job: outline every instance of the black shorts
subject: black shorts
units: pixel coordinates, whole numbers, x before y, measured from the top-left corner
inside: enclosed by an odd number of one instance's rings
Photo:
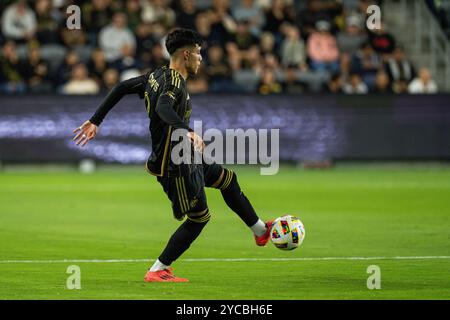
[[[162,185],[164,191],[167,195],[172,204],[172,208],[174,217],[179,220],[183,219],[185,215],[192,217],[201,216],[206,222],[206,217],[209,218],[209,215],[206,196],[204,188],[207,187],[218,188],[220,181],[224,180],[230,170],[224,168],[220,165],[215,163],[210,165],[204,163],[204,164],[198,166],[198,169],[188,175],[177,177],[157,177],[158,182]]]

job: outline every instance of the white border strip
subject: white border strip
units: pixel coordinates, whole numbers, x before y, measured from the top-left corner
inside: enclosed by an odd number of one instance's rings
[[[178,261],[191,262],[247,262],[270,261],[276,262],[295,261],[334,261],[357,260],[416,260],[439,259],[450,259],[450,256],[394,256],[390,257],[382,256],[376,256],[372,257],[328,257],[282,258],[193,258],[181,259]],[[0,260],[0,264],[18,264],[22,263],[27,264],[42,264],[65,263],[124,263],[147,262],[153,261],[156,259],[107,259],[109,260],[95,259],[90,260],[84,259],[65,259],[63,260]]]

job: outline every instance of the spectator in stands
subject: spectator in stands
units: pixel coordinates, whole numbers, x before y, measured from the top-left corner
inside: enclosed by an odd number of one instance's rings
[[[15,44],[13,41],[8,41],[3,45],[0,57],[0,93],[24,93],[26,90],[26,86],[22,75],[20,74],[19,69],[20,63]]]
[[[249,24],[247,21],[239,21],[237,24],[237,30],[236,34],[230,36],[229,40],[226,44],[226,50],[230,60],[233,61],[243,61],[248,60],[247,55],[250,48],[259,44],[258,40],[255,36],[250,33]]]
[[[209,20],[211,29],[211,36],[216,43],[223,42],[228,42],[230,38],[230,35],[236,33],[237,29],[237,26],[236,22],[231,15],[229,0],[213,0],[212,4],[212,8],[206,11],[208,15]]]
[[[244,54],[246,50],[248,50],[251,46],[258,45],[259,39],[250,32],[250,26],[249,21],[245,20],[237,21],[237,26],[236,33],[230,36],[227,46],[233,46],[236,48],[233,51],[237,50],[240,51],[240,54]]]
[[[278,82],[276,79],[274,71],[271,69],[267,68],[263,71],[261,79],[257,89],[258,93],[264,95],[275,94],[279,94],[283,92],[283,88],[282,83]]]
[[[19,44],[25,43],[33,38],[36,32],[37,28],[36,16],[33,10],[28,7],[25,0],[18,0],[6,8],[1,18],[2,26],[2,32],[5,37],[14,41]]]
[[[73,67],[70,79],[62,88],[61,93],[69,95],[82,95],[97,94],[100,89],[98,85],[95,80],[89,77],[88,70],[84,63],[79,63]]]
[[[341,53],[340,60],[341,71],[344,76],[348,76],[351,68],[351,61],[353,57],[364,42],[368,41],[367,33],[362,29],[363,21],[359,16],[352,11],[352,14],[346,18],[345,23],[345,30],[337,34],[337,40],[340,52]]]
[[[371,45],[377,53],[381,54],[386,60],[391,55],[396,47],[396,41],[392,34],[386,31],[384,22],[381,23],[381,28],[374,31],[369,32],[369,41]]]
[[[86,33],[81,29],[70,30],[66,28],[62,28],[61,35],[62,40],[64,45],[67,50],[77,52],[82,60],[87,60],[90,56],[92,47],[88,45],[88,39]]]
[[[285,23],[289,23],[293,24],[295,21],[295,11],[290,8],[286,5],[286,0],[273,0],[270,10],[267,10],[265,14],[265,23],[263,29],[265,31],[274,34],[276,47],[278,47],[281,42],[283,33],[282,27]]]
[[[364,94],[368,93],[368,88],[366,84],[363,81],[360,75],[356,72],[351,72],[350,74],[349,81],[343,85],[343,92],[347,94]]]
[[[103,28],[109,24],[113,15],[113,10],[111,0],[93,0],[85,3],[82,7],[83,27],[85,28],[88,35],[89,41],[92,46],[98,46],[97,37],[99,33]]]
[[[142,8],[142,15],[141,17],[143,22],[148,23],[158,23],[164,26],[165,29],[169,29],[173,27],[175,23],[176,16],[175,11],[168,6],[168,0],[141,0]]]
[[[135,57],[135,51],[132,47],[127,44],[125,44],[122,49],[122,53],[121,58],[115,61],[112,65],[115,69],[117,69],[120,74],[120,78],[124,80],[124,73],[131,74],[136,74],[140,75],[140,71],[143,67],[142,63],[137,59]],[[125,76],[126,79],[130,77]]]
[[[330,23],[324,20],[322,20],[316,23],[316,31],[310,35],[307,41],[307,49],[308,55],[311,61],[311,70],[322,73],[334,73],[339,71],[339,51],[335,37],[330,32]]]
[[[19,68],[21,74],[25,80],[29,91],[33,93],[47,93],[52,90],[52,86],[50,80],[50,72],[48,63],[41,58],[40,50],[37,42],[31,42],[28,46],[28,56],[26,60],[20,63]]]
[[[152,31],[154,31],[151,24],[140,23],[137,27],[136,31],[137,45],[136,53],[139,60],[144,64],[149,65],[152,59],[151,53],[151,49],[158,41],[154,35]]]
[[[196,17],[199,12],[196,6],[196,4],[195,0],[181,0],[180,3],[180,8],[176,13],[176,18],[177,26],[182,28],[186,28],[195,30],[195,23]]]
[[[388,94],[393,93],[393,92],[388,74],[383,70],[379,70],[376,75],[374,87],[372,88],[371,88],[370,92],[375,93],[383,93],[381,94],[388,93]]]
[[[250,32],[255,36],[259,36],[265,21],[264,15],[261,7],[256,4],[254,0],[241,0],[239,5],[233,7],[232,11],[232,15],[236,21],[240,21],[245,20],[249,22]]]
[[[151,51],[151,53],[152,59],[150,63],[149,68],[152,70],[167,64],[169,63],[169,60],[165,57],[163,48],[161,44],[160,43],[156,43],[152,46]]]
[[[355,16],[361,21],[367,21],[368,15],[368,10],[369,6],[374,5],[378,5],[380,8],[382,4],[380,0],[344,0],[343,7],[345,14]]]
[[[419,71],[418,77],[413,80],[409,85],[408,88],[408,92],[412,94],[434,94],[438,92],[438,88],[436,83],[435,82],[432,78],[431,73],[429,69],[425,67],[422,67]]]
[[[50,44],[57,44],[61,42],[58,30],[59,28],[60,20],[52,6],[51,0],[37,0],[35,4],[35,9],[37,20],[37,30],[36,35],[37,39],[41,45]]]
[[[280,79],[283,78],[283,70],[280,65],[280,63],[276,55],[272,54],[265,54],[262,58],[263,68],[272,70],[274,72],[276,79]]]
[[[281,62],[282,66],[286,67],[289,65],[295,65],[299,68],[305,70],[307,69],[306,58],[306,53],[305,44],[303,40],[300,35],[300,31],[295,25],[286,26],[285,30],[286,38],[282,41],[280,50],[281,54]]]
[[[242,57],[241,61],[241,65],[243,69],[251,70],[255,70],[263,66],[265,58],[268,57],[277,57],[272,53],[267,53],[263,56],[260,51],[259,46],[255,46],[250,47],[249,50]],[[258,72],[260,73],[262,70],[261,68]]]
[[[261,54],[264,55],[268,53],[272,54],[276,54],[277,53],[275,49],[275,40],[274,35],[268,32],[264,32],[262,33],[261,33],[259,45]]]
[[[283,83],[282,81],[283,92],[287,94],[297,94],[304,93],[306,90],[305,84],[302,83],[299,79],[299,71],[297,63],[292,65],[288,65],[285,69]]]
[[[330,79],[326,85],[324,85],[323,92],[328,93],[336,94],[343,93],[343,79],[341,74],[339,73],[334,73],[330,78]]]
[[[360,48],[353,56],[351,62],[351,69],[361,75],[363,82],[367,84],[369,87],[373,87],[375,82],[376,75],[379,69],[383,68],[383,64],[381,59],[379,55],[375,52],[370,44],[367,42],[362,44]]]
[[[208,56],[206,68],[206,73],[208,77],[209,83],[209,88],[211,92],[230,92],[235,91],[232,80],[232,70],[224,56],[224,51],[222,47],[218,45],[215,45],[208,48]]]
[[[443,0],[426,0],[426,2],[431,10],[438,20],[447,36],[450,40],[450,1],[446,0],[442,1]]]
[[[217,35],[212,34],[212,22],[208,13],[204,12],[197,14],[195,22],[195,28],[197,31],[201,36],[203,41],[204,41],[204,46],[206,50],[209,45],[223,44],[223,40],[219,38],[215,36]]]
[[[80,58],[78,54],[74,51],[69,51],[65,56],[63,64],[61,64],[57,70],[56,77],[56,85],[59,86],[65,83],[69,80],[72,70],[72,68],[80,62]]]
[[[403,81],[407,84],[415,77],[415,70],[413,64],[406,57],[406,55],[402,47],[398,46],[395,49],[391,58],[388,59],[384,66],[386,71],[388,74],[391,82],[395,84],[396,82]]]
[[[261,76],[263,68],[262,57],[258,46],[252,46],[248,51],[245,60],[232,61],[228,56],[230,65],[233,71],[233,80],[238,86],[242,92],[255,92],[260,81]]]
[[[404,94],[408,93],[408,82],[404,80],[399,80],[392,83],[392,89],[395,94]]]
[[[88,73],[103,89],[112,87],[118,80],[142,73],[168,63],[166,50],[163,44],[165,34],[173,27],[177,26],[197,29],[205,42],[202,52],[205,58],[205,68],[191,86],[195,92],[215,91],[234,92],[258,92],[258,84],[263,84],[263,70],[269,69],[285,93],[312,92],[339,92],[342,87],[342,79],[353,79],[346,86],[348,93],[361,92],[365,84],[374,93],[390,92],[399,93],[428,91],[434,92],[435,83],[425,71],[412,82],[415,76],[414,65],[407,59],[404,50],[396,48],[394,37],[382,26],[381,30],[368,33],[363,26],[368,6],[381,1],[365,0],[310,0],[304,1],[282,0],[104,0],[35,0],[10,0],[0,2],[1,22],[0,43],[5,43],[11,38],[17,46],[17,54],[10,42],[0,56],[1,67],[0,76],[3,92],[24,92],[29,85],[30,91],[39,92],[44,63],[48,69],[44,82],[49,81],[59,88],[69,81],[76,65],[81,61],[88,61]],[[65,28],[66,6],[72,2],[82,6],[82,30],[69,30]],[[41,44],[39,49],[30,49],[28,59],[24,59],[27,43],[36,38]],[[445,5],[442,1],[426,0],[436,9],[442,10]],[[372,45],[358,49],[365,39]],[[350,72],[359,74],[361,83],[354,74],[350,77]],[[78,66],[76,75],[83,74]],[[14,56],[22,58],[20,65]],[[340,76],[335,75],[330,79],[330,75],[339,72]],[[265,80],[272,78],[264,73]],[[380,72],[380,59],[383,64]]]
[[[323,0],[308,0],[306,4],[306,9],[302,8],[299,13],[297,21],[300,27],[304,34],[308,36],[312,33],[316,31],[316,23],[322,20],[326,21],[330,23],[330,31],[331,29],[331,24],[335,19],[336,16],[342,11],[342,7],[339,3],[335,1]]]
[[[362,22],[357,15],[352,15],[347,17],[345,31],[341,32],[337,35],[337,41],[341,54],[344,54],[350,57],[353,56],[363,43],[364,43],[368,40],[367,35],[362,28]]]
[[[105,71],[102,76],[101,91],[106,93],[110,91],[115,85],[119,83],[120,79],[119,72],[115,69],[110,68]]]
[[[106,62],[105,58],[105,54],[101,48],[95,48],[92,52],[90,59],[87,65],[88,69],[89,70],[91,74],[93,79],[101,86],[102,84],[103,75],[109,68],[110,67],[108,62]]]
[[[136,40],[133,33],[127,28],[127,18],[125,14],[120,12],[114,14],[113,19],[111,24],[107,26],[102,29],[99,35],[99,42],[100,46],[105,53],[106,61],[111,62],[121,58],[122,54],[122,49],[125,45],[129,45],[133,50],[136,48]]]
[[[142,13],[141,6],[139,0],[126,0],[125,9],[125,14],[127,15],[128,21],[128,26],[133,33],[136,33],[136,30],[138,26],[141,22],[141,17]]]

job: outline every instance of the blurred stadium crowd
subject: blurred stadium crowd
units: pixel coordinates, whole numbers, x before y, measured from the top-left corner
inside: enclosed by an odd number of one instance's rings
[[[450,39],[450,1],[448,0],[425,0],[432,13],[434,14],[441,25],[448,38]]]
[[[164,47],[165,33],[178,26],[197,30],[205,40],[203,52],[204,64],[198,75],[187,83],[191,93],[219,92],[232,93],[238,92],[266,94],[321,92],[353,94],[378,93],[436,93],[438,89],[428,68],[414,65],[402,47],[398,45],[394,36],[383,24],[379,30],[369,31],[366,27],[367,7],[382,1],[354,0],[304,0],[300,1],[286,0],[108,0],[78,1],[58,0],[15,0],[0,2],[1,18],[0,93],[36,93],[95,94],[108,91],[119,81],[145,73],[154,68],[168,63],[168,55]],[[65,26],[68,15],[65,10],[69,4],[77,4],[81,9],[82,30],[70,30]]]

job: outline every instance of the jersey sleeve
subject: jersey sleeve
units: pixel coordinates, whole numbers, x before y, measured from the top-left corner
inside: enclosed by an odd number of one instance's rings
[[[108,113],[125,95],[132,94],[138,94],[142,98],[144,97],[145,85],[148,78],[148,74],[129,79],[121,82],[115,86],[113,88],[104,99],[94,114],[90,119],[90,122],[98,126],[101,124],[105,117]]]
[[[180,117],[177,112],[180,105],[182,95],[182,91],[180,84],[181,80],[175,76],[171,75],[163,79],[163,86],[159,97],[157,103],[155,111],[163,121],[171,126],[176,129],[182,128],[190,131],[189,126],[185,124],[183,120]]]

